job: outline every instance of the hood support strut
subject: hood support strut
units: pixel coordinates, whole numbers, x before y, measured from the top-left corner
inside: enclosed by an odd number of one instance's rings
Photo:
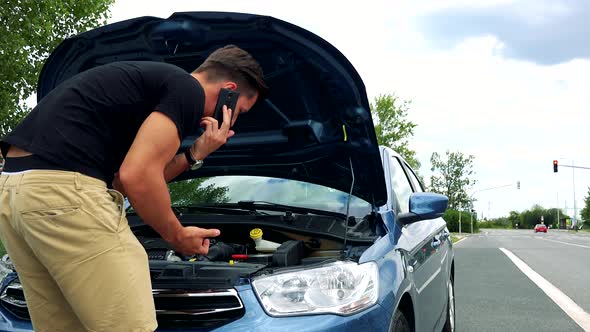
[[[351,181],[351,185],[347,201],[346,211],[345,228],[344,240],[343,251],[343,255],[346,249],[348,230],[349,232],[349,217],[350,219],[349,209],[352,196],[353,188],[354,188],[355,178],[353,165],[351,157],[349,157],[350,168],[352,180]]]

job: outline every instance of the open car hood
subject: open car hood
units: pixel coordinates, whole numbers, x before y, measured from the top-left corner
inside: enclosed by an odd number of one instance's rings
[[[78,73],[96,66],[115,61],[136,60],[160,61],[174,64],[190,72],[199,66],[211,52],[228,44],[234,44],[250,52],[260,63],[271,91],[267,99],[260,101],[246,114],[241,115],[235,127],[236,135],[222,148],[208,157],[203,168],[195,172],[186,172],[180,178],[222,175],[258,175],[294,179],[323,185],[347,192],[351,186],[351,164],[354,170],[355,179],[353,194],[378,206],[386,203],[386,188],[381,161],[364,84],[356,71],[344,55],[327,42],[309,31],[272,17],[237,13],[203,12],[174,13],[169,19],[141,17],[104,26],[63,41],[50,56],[44,66],[39,79],[37,92],[38,100],[46,95],[61,82]],[[197,135],[184,140],[181,149],[194,141]]]

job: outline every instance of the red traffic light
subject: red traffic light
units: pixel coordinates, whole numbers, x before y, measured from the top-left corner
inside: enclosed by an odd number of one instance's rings
[[[554,160],[553,163],[553,168],[554,172],[558,172],[558,160]]]

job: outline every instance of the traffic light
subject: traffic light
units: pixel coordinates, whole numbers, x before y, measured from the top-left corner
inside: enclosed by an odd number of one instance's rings
[[[520,189],[520,181],[517,181],[517,189]]]
[[[553,163],[553,167],[554,173],[558,172],[558,160],[554,160]]]

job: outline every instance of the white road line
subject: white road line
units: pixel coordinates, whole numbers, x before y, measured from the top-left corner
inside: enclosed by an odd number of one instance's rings
[[[537,239],[543,239],[543,240],[555,242],[564,244],[574,246],[590,249],[590,246],[588,246],[577,244],[566,242],[555,240],[545,238],[537,237]]]
[[[590,315],[586,312],[565,294],[540,275],[510,251],[504,248],[498,248],[507,255],[510,260],[532,281],[552,300],[586,332],[590,332]]]
[[[463,238],[455,242],[453,245],[456,245],[462,241],[466,239],[467,239],[467,237],[463,237]]]

